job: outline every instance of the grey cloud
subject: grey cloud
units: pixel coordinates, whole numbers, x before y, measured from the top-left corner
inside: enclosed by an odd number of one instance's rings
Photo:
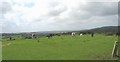
[[[105,16],[114,15],[118,14],[118,9],[117,11],[118,7],[118,3],[116,2],[90,2],[92,3],[88,3],[85,7],[84,5],[82,8],[83,11],[87,11],[91,13],[91,15],[98,16]]]
[[[56,23],[61,23],[66,21],[66,23],[68,23],[72,22],[70,23],[75,22],[80,22],[80,23],[84,22],[88,22],[91,17],[95,17],[96,16],[105,18],[107,16],[117,15],[117,11],[118,5],[117,7],[117,2],[88,2],[87,5],[81,5],[83,6],[76,9],[72,9],[68,14],[68,17],[70,18],[66,18],[62,19],[58,18],[54,19],[56,20]],[[96,20],[98,20],[97,18]],[[85,21],[82,21],[83,20]],[[92,23],[92,20],[91,21]]]
[[[82,7],[78,7],[77,9],[72,9],[71,7],[72,10],[68,12],[68,18],[62,18],[64,19],[59,18],[59,17],[54,19],[56,23],[57,21],[59,23],[60,22],[64,22],[65,21],[69,23],[71,21],[78,22],[76,21],[80,22],[78,21],[83,20],[87,21],[92,17],[96,16],[103,17],[112,15],[116,15],[117,14],[117,10],[118,6],[117,7],[117,2],[88,2],[87,5],[82,5]],[[52,10],[49,11],[48,15],[51,16],[55,17],[56,16],[61,16],[59,15],[65,12],[67,12],[68,8],[65,6],[59,7],[60,5],[60,3],[55,4],[55,3],[50,4],[52,5]],[[57,8],[55,7],[59,8],[59,10],[54,8]]]
[[[110,26],[114,25],[117,25],[118,24],[117,19],[117,17],[115,16],[106,16],[104,17],[93,17],[91,20],[91,18],[87,20],[73,20],[69,21],[71,20],[67,21],[64,20],[64,22],[59,22],[61,21],[51,24],[57,26],[59,29],[64,30],[76,30],[89,29],[99,27],[112,25]],[[85,22],[82,22],[83,21]]]
[[[58,4],[52,3],[54,4],[50,4],[52,5],[50,10],[49,11],[48,15],[51,16],[58,16],[62,13],[66,11],[67,11],[67,7],[62,5],[59,3]]]
[[[49,16],[58,16],[63,12],[64,12],[65,9],[61,9],[63,10],[53,10],[49,12]]]
[[[9,21],[5,22],[4,21],[4,26],[2,26],[2,32],[16,32],[20,31],[17,25],[15,24],[17,23],[11,22],[7,22]]]
[[[69,14],[70,18],[74,20],[79,20],[90,19],[88,18],[92,17],[90,13],[86,11],[74,10],[75,11],[71,11]]]
[[[5,2],[1,2],[0,5],[0,12],[1,14],[5,14],[11,10],[12,10],[12,8],[10,4],[11,3]]]
[[[59,5],[60,3],[56,1],[55,2],[51,2],[47,5],[50,7],[55,7]]]
[[[49,11],[48,15],[41,16],[37,18],[33,21],[33,23],[37,26],[33,26],[33,29],[29,28],[32,24],[28,24],[31,25],[27,27],[27,25],[23,24],[24,25],[25,25],[24,29],[18,29],[22,26],[18,26],[14,23],[12,23],[6,22],[7,25],[3,28],[5,28],[3,32],[16,32],[22,30],[22,31],[26,30],[25,31],[41,30],[45,31],[43,30],[78,30],[96,27],[100,26],[111,25],[116,25],[117,23],[117,16],[114,15],[117,15],[117,3],[113,3],[112,1],[111,3],[105,2],[107,3],[99,2],[89,2],[85,5],[82,5],[82,7],[79,7],[75,9],[71,8],[68,8],[60,3],[59,4],[51,3],[50,10],[47,11]],[[67,14],[68,15],[63,15],[68,17],[64,17],[62,18],[60,17],[63,13]],[[9,11],[7,9],[6,12],[3,13],[6,13]],[[40,23],[36,22],[36,24],[34,21],[40,21],[38,22]],[[70,9],[72,11],[67,11]],[[53,18],[51,21],[51,17]],[[43,22],[43,26],[42,24]]]
[[[118,7],[117,2],[113,3],[114,2],[103,2],[105,3],[101,2],[90,2],[86,5],[82,5],[84,6],[82,8],[72,9],[73,10],[68,13],[68,18],[60,19],[62,18],[56,18],[54,23],[51,24],[54,25],[61,29],[70,29],[70,28],[74,30],[88,28],[96,27],[100,26],[111,25],[117,25],[118,21],[117,19],[117,15]]]

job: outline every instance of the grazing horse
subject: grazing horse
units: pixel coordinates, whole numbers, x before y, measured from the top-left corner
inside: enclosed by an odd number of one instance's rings
[[[75,32],[71,32],[73,33],[70,35],[75,36]]]
[[[12,37],[8,38],[11,40],[12,40]]]
[[[115,34],[117,35],[115,36],[120,36],[120,32],[119,32]]]
[[[52,38],[53,34],[50,34],[45,37]]]
[[[32,33],[32,38],[36,38],[34,33],[33,35]]]
[[[94,33],[91,33],[91,37],[94,37]]]
[[[81,32],[80,36],[84,35],[82,34]]]

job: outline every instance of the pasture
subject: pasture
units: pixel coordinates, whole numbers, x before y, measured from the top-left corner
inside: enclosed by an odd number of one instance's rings
[[[16,38],[16,40],[13,40],[9,41],[5,39],[3,39],[2,44],[2,50],[3,48],[2,52],[3,60],[106,60],[110,59],[111,60],[116,58],[112,58],[111,55],[113,47],[114,41],[118,40],[116,36],[107,36],[100,34],[95,34],[94,38],[89,35],[85,35],[81,36],[77,35],[75,37],[69,36],[71,35],[54,36],[54,37],[49,39],[45,37],[34,39],[28,39]],[[39,43],[38,41],[39,39]]]

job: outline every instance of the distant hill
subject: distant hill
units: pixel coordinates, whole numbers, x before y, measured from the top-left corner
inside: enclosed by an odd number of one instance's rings
[[[118,26],[104,26],[106,27],[101,27],[92,29],[81,31],[79,32],[89,32],[102,33],[117,33],[118,31]],[[119,27],[120,27],[120,26],[119,25]]]
[[[0,34],[4,35],[9,34],[9,35],[16,34],[27,34],[25,33],[29,34],[34,33],[39,34],[43,34],[56,33],[60,33],[65,32],[63,33],[68,32],[87,32],[88,34],[88,32],[101,33],[117,33],[118,31],[118,27],[120,28],[120,27],[120,26],[105,26],[104,27],[100,27],[91,29],[81,30],[71,30],[61,31],[63,30],[59,31],[60,30],[56,31],[42,31],[32,32],[28,32],[14,33],[0,33]],[[119,28],[119,32],[120,30]]]

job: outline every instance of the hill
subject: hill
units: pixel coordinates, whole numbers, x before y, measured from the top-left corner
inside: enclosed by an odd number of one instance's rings
[[[87,30],[79,31],[82,32],[89,32],[102,33],[117,33],[118,31],[118,26],[105,26],[103,27],[95,28]],[[119,27],[120,27],[120,26],[119,25]]]
[[[112,34],[116,34],[118,31],[118,26],[103,26],[105,27],[100,27],[91,29],[81,30],[77,30],[69,31],[71,30],[65,31],[48,31],[38,32],[40,31],[36,32],[31,32],[19,33],[2,33],[3,38],[5,36],[9,37],[10,36],[16,35],[27,36],[31,36],[32,33],[33,33],[37,34],[35,35],[41,37],[41,36],[45,36],[51,33],[55,34],[56,33],[68,33],[68,34],[72,32],[83,33],[91,33],[92,32],[97,33],[101,33]],[[119,27],[120,27],[120,26],[119,25]]]

